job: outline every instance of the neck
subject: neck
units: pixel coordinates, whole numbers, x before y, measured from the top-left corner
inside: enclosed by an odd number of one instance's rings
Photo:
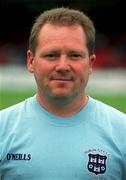
[[[88,100],[88,96],[84,95],[77,97],[73,100],[70,101],[68,98],[55,98],[55,101],[50,100],[50,101],[45,98],[38,93],[37,92],[36,98],[40,105],[50,113],[51,113],[58,116],[63,117],[68,117],[73,115],[77,113],[87,104]]]

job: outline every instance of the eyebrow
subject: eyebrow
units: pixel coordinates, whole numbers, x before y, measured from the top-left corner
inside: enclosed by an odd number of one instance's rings
[[[63,51],[60,49],[52,49],[50,50],[46,50],[41,52],[42,56],[43,54],[54,53],[61,53]],[[79,53],[85,55],[86,54],[85,51],[76,49],[70,49],[66,50],[66,53]]]

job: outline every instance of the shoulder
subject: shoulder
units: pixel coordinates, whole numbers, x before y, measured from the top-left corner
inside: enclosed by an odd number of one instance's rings
[[[105,117],[112,118],[116,119],[114,118],[119,119],[117,118],[125,119],[126,121],[126,114],[125,114],[114,108],[102,102],[92,98],[92,100],[94,103],[95,108],[94,106],[95,113],[97,113],[102,116]]]
[[[23,101],[9,107],[0,111],[1,115],[5,115],[6,116],[8,114],[12,114],[15,113],[13,114],[20,112],[21,111],[25,111],[27,106],[31,105],[32,104],[34,99],[35,99],[34,95],[33,97],[28,98]]]
[[[12,145],[13,141],[15,137],[22,137],[24,133],[25,135],[27,132],[28,122],[29,122],[27,118],[29,113],[31,110],[31,106],[32,102],[31,98],[29,98],[17,104],[5,109],[0,111],[0,146],[0,154],[1,158],[3,158],[5,157],[7,150],[9,153],[9,149]]]
[[[126,130],[126,114],[125,114],[114,108],[106,104],[104,104],[104,103],[94,99],[91,100],[94,102],[94,118],[96,121],[96,123],[99,123],[101,127],[102,125],[107,131],[111,131],[113,134],[118,134],[119,131],[121,135],[122,133],[122,138],[125,134]]]
[[[104,104],[104,103],[92,98],[90,98],[90,100],[92,105],[90,110],[91,114],[91,118],[93,118],[93,123],[95,124],[99,124],[100,127],[104,127],[104,129],[109,130],[109,129],[113,131],[114,132],[122,131],[121,132],[121,133],[125,133],[126,129],[126,114],[125,114],[114,108],[106,104]]]
[[[94,99],[91,99],[93,105],[92,106],[92,117],[93,125],[94,129],[96,126],[103,134],[105,133],[107,137],[112,139],[114,143],[118,145],[118,147],[123,147],[123,153],[124,151],[126,152],[124,149],[126,148],[126,142],[125,138],[126,130],[126,114],[125,114],[114,108],[99,101]],[[125,156],[126,158],[126,153]]]
[[[20,115],[23,114],[23,111],[24,107],[23,109],[25,102],[25,101],[22,102],[17,104],[9,107],[0,111],[0,124],[1,130],[0,135],[2,132],[5,133],[5,130],[9,132],[11,128],[13,128],[15,123],[16,123],[20,113]]]
[[[0,111],[0,127],[4,127],[4,129],[6,125],[6,127],[11,126],[12,126],[14,122],[14,125],[18,120],[19,119],[23,118],[27,113],[29,113],[30,110],[31,112],[31,108],[30,108],[32,103],[32,99],[34,97],[32,97],[30,98],[29,98],[15,105],[9,107]]]
[[[19,134],[21,135],[28,126],[29,128],[29,120],[31,116],[32,118],[32,112],[33,106],[32,108],[33,100],[35,98],[31,97],[17,104],[5,109],[0,111],[0,142],[2,142],[3,146],[1,147],[0,145],[0,148],[3,148],[6,144],[11,142],[13,136],[17,135],[15,134]]]
[[[2,120],[5,119],[9,118],[9,119],[14,116],[16,116],[19,112],[23,110],[26,100],[24,101],[19,103],[15,105],[9,107],[0,111],[0,121],[4,121]]]

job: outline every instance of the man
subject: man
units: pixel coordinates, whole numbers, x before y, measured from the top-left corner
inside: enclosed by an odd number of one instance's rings
[[[126,115],[90,97],[86,93],[86,88],[89,77],[92,71],[92,66],[95,59],[94,49],[95,39],[95,30],[92,21],[86,15],[79,11],[66,8],[58,8],[52,10],[46,11],[37,18],[32,28],[29,41],[29,49],[27,53],[27,66],[29,71],[34,74],[37,85],[37,91],[36,95],[16,105],[6,109],[1,112],[0,129],[0,176],[2,180],[72,180],[76,179],[81,180],[83,179],[88,180],[96,179],[109,180],[126,180],[126,141],[125,137],[126,131]]]

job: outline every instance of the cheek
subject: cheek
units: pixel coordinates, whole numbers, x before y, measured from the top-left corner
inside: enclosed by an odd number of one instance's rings
[[[34,75],[37,83],[40,84],[43,80],[44,75],[45,77],[44,72],[44,68],[38,63],[36,63],[34,67]]]
[[[89,64],[81,64],[77,69],[77,65],[76,68],[76,73],[78,77],[82,77],[83,79],[87,77],[90,73],[90,68]]]
[[[37,72],[38,71],[40,72],[38,73],[49,74],[53,68],[53,64],[48,62],[45,60],[39,58],[35,66],[37,67],[35,67]]]
[[[34,65],[34,74],[35,72],[36,76],[40,76],[41,78],[42,74],[45,74],[47,70],[47,66],[41,61],[43,60],[37,60]]]
[[[90,73],[90,69],[89,65],[87,65],[83,66],[85,65],[81,66],[81,68],[79,68],[77,72],[76,71],[78,78],[77,76],[78,82],[78,83],[83,84],[81,85],[85,87],[86,83],[87,84],[89,77]]]
[[[43,64],[39,65],[41,64],[38,64],[35,69],[36,69],[34,74],[35,76],[36,81],[39,86],[41,87],[48,86],[49,82],[50,70],[48,66]]]

